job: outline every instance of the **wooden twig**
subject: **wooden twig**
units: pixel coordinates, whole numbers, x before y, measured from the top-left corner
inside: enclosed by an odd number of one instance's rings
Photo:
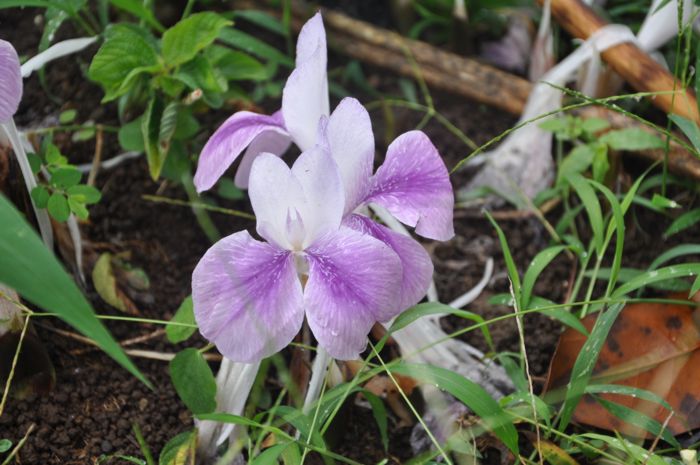
[[[632,43],[624,43],[605,50],[601,55],[611,68],[627,81],[636,90],[644,92],[653,92],[677,90],[673,95],[668,93],[656,95],[650,100],[653,104],[667,113],[675,113],[692,120],[700,125],[700,117],[695,95],[691,90],[683,91],[683,85],[658,63],[636,45]],[[580,0],[551,0],[551,9],[552,15],[562,27],[575,37],[585,40],[598,30],[608,24],[591,9]],[[542,5],[545,0],[537,0]]]

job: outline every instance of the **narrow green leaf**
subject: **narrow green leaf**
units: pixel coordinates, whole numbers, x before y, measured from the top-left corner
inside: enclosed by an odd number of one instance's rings
[[[675,447],[680,447],[680,445],[673,435],[668,429],[663,427],[660,423],[644,414],[628,407],[596,396],[595,399],[607,410],[612,414],[626,422],[640,427],[650,434],[654,437],[658,436],[662,438],[667,442]]]
[[[251,463],[251,465],[277,465],[279,457],[284,453],[284,451],[293,443],[287,442],[286,443],[278,444],[269,447],[260,453]]]
[[[664,233],[664,237],[669,237],[697,224],[700,220],[700,208],[697,208],[684,213],[674,220]]]
[[[159,32],[163,32],[165,29],[157,20],[151,10],[144,6],[143,0],[109,0],[113,5],[118,8],[128,12],[147,23],[151,27]]]
[[[160,130],[160,123],[163,115],[164,105],[162,98],[156,95],[150,101],[142,119],[141,130],[145,146],[150,175],[154,181],[158,180],[167,154],[161,151],[159,142]]]
[[[216,409],[216,383],[212,371],[200,352],[192,347],[178,353],[170,363],[170,375],[174,386],[178,394],[187,407],[195,414],[210,413]]]
[[[578,174],[570,174],[567,179],[581,200],[588,215],[593,235],[593,240],[598,256],[602,255],[603,251],[604,237],[603,229],[604,225],[601,207],[593,189],[587,180]]]
[[[390,368],[392,372],[412,377],[423,382],[428,383],[446,391],[470,408],[475,414],[481,418],[487,428],[497,437],[517,456],[518,452],[518,437],[517,432],[509,416],[499,405],[482,387],[458,374],[446,369],[437,366],[417,364],[401,363]]]
[[[213,12],[202,12],[191,15],[164,32],[162,39],[162,53],[165,63],[169,66],[174,67],[182,64],[194,58],[197,53],[212,43],[217,37],[222,28],[232,24],[232,22]]]
[[[275,48],[256,38],[248,34],[233,28],[228,27],[220,30],[218,38],[223,42],[230,46],[249,53],[263,59],[280,63],[291,68],[294,64],[293,60]]]
[[[615,249],[609,282],[606,289],[605,296],[609,296],[613,289],[616,283],[618,274],[621,267],[625,233],[624,212],[623,214],[622,207],[614,194],[604,185],[595,181],[591,181],[591,185],[603,194],[609,202],[612,213],[612,219],[608,224],[605,239],[605,248],[611,240],[614,233],[616,233]]]
[[[388,422],[386,409],[382,400],[371,392],[366,390],[362,391],[365,398],[370,404],[374,418],[380,433],[380,435],[385,452],[388,451]]]
[[[47,209],[50,215],[55,219],[60,222],[65,222],[70,215],[70,209],[66,197],[62,193],[54,192],[49,198],[47,204]]]
[[[509,277],[513,287],[513,292],[518,300],[520,299],[521,293],[521,287],[520,278],[516,266],[509,248],[507,240],[502,230],[493,218],[488,212],[484,212],[487,217],[495,229],[497,233],[506,265]],[[522,310],[522,306],[518,301],[518,308]]]
[[[611,384],[594,384],[586,387],[586,393],[591,394],[617,394],[645,400],[659,404],[670,411],[673,410],[672,406],[664,399],[660,396],[652,392],[647,390],[625,385]]]
[[[529,308],[530,300],[535,283],[541,273],[551,262],[555,258],[567,247],[564,246],[554,246],[543,250],[534,257],[524,275],[522,283],[522,294],[521,301],[522,309],[524,310]]]
[[[183,300],[183,301],[171,320],[171,322],[187,324],[193,326],[173,325],[166,326],[166,336],[171,343],[178,343],[186,340],[197,330],[193,309],[192,299],[190,295]]]
[[[695,122],[676,114],[669,115],[669,119],[677,125],[690,141],[696,151],[700,151],[700,129]]]
[[[673,265],[655,270],[648,271],[630,280],[622,285],[612,293],[611,297],[616,298],[621,297],[631,292],[643,287],[657,282],[681,277],[696,276],[700,274],[700,263],[687,263],[685,264]]]
[[[563,431],[569,423],[575,409],[582,397],[588,384],[600,352],[610,330],[622,309],[624,308],[624,304],[619,303],[610,306],[609,309],[600,313],[590,334],[583,346],[572,369],[570,381],[567,386],[567,391],[564,403],[561,409],[560,418],[558,429]]]
[[[285,30],[284,25],[276,18],[262,11],[256,10],[238,10],[233,12],[235,18],[242,18],[251,23],[266,29],[279,35],[286,37],[287,33]]]
[[[121,348],[95,316],[91,307],[56,259],[43,245],[40,239],[22,217],[6,199],[0,195],[0,222],[3,226],[0,230],[0,281],[18,292],[24,298],[47,311],[52,312],[92,340],[110,356],[140,380],[150,387],[151,385],[127,357]]]

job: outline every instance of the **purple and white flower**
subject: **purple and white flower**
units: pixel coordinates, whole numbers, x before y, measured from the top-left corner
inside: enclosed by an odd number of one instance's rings
[[[215,132],[208,141],[202,151],[194,178],[194,183],[198,192],[209,190],[247,147],[235,177],[236,186],[247,189],[250,170],[254,159],[261,153],[272,153],[281,157],[293,141],[302,151],[307,151],[315,145],[319,119],[329,114],[329,98],[328,94],[326,37],[321,15],[318,13],[303,26],[298,39],[296,53],[296,67],[290,75],[283,90],[282,106],[280,110],[268,116],[246,111],[237,112],[225,121]]]
[[[341,225],[345,195],[337,165],[322,146],[317,146],[302,153],[291,169],[276,155],[265,153],[256,158],[251,170],[249,194],[257,219],[257,231],[267,242],[257,241],[244,230],[221,240],[209,249],[195,269],[192,279],[194,310],[201,333],[215,344],[226,357],[236,361],[251,363],[273,354],[288,345],[301,328],[305,316],[320,346],[336,359],[355,359],[365,348],[367,334],[375,322],[389,320],[403,310],[397,302],[402,271],[401,261],[391,248],[373,237]]]
[[[12,45],[8,42],[0,39],[0,122],[6,122],[10,120],[17,111],[23,92],[23,88],[20,63],[17,53]]]

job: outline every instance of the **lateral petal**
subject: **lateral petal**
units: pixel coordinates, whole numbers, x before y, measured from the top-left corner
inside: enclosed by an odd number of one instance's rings
[[[256,241],[244,230],[219,241],[206,252],[194,270],[192,280],[192,294],[195,318],[203,336],[214,343],[222,354],[233,361],[245,363],[254,363],[277,352],[288,345],[301,328],[304,313],[301,284],[296,273],[292,254],[263,242]]]
[[[401,222],[416,228],[416,233],[425,237],[438,240],[447,240],[454,236],[453,219],[454,196],[447,169],[436,148],[422,131],[411,131],[401,135],[390,144],[385,161],[372,178],[370,191],[364,202],[374,202],[384,207]]]
[[[402,276],[399,300],[400,311],[403,311],[418,303],[426,294],[431,282],[434,268],[430,256],[422,245],[412,238],[396,232],[362,215],[352,214],[343,221],[343,225],[362,233],[371,235],[384,243],[392,249],[400,259],[402,266]]]
[[[309,267],[309,275],[304,292],[304,299],[308,324],[317,340],[334,358],[346,360],[357,358],[366,346],[367,335],[375,322],[388,320],[399,312],[396,299],[400,284],[401,264],[397,255],[381,241],[348,228],[341,228],[322,237],[306,250]]]
[[[234,179],[235,185],[241,189],[247,189],[249,184],[249,180],[251,169],[253,162],[258,155],[262,153],[271,153],[275,155],[282,156],[288,149],[291,144],[291,137],[287,134],[282,134],[275,131],[264,131],[253,140],[246,150],[242,158]]]
[[[372,172],[375,149],[371,121],[367,111],[357,99],[347,97],[341,101],[330,116],[326,130],[327,141],[333,158],[338,165],[345,189],[346,196],[344,213],[348,214],[354,210],[368,193]]]
[[[209,139],[202,150],[194,178],[194,183],[198,192],[202,192],[211,188],[238,157],[244,149],[263,134],[273,132],[283,136],[288,135],[279,112],[271,116],[258,114],[246,111],[236,113],[227,119],[215,132]]]
[[[17,53],[11,43],[0,39],[0,122],[8,121],[17,111],[23,92],[23,86],[20,68],[20,62]]]

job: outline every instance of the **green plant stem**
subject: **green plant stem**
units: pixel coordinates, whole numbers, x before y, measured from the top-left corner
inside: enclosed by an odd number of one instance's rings
[[[187,3],[184,9],[182,14],[181,19],[184,19],[188,17],[191,13],[193,7],[196,0],[187,0]]]
[[[153,202],[162,203],[193,208],[195,207],[210,211],[239,217],[252,220],[256,219],[254,215],[242,211],[209,205],[201,202],[196,202],[186,201],[159,196],[151,195],[142,195],[142,199]]]

